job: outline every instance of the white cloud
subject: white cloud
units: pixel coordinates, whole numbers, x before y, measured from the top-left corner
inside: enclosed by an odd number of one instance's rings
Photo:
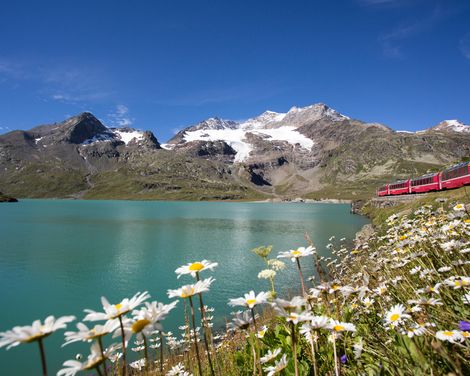
[[[118,104],[112,113],[108,114],[109,123],[113,126],[118,127],[127,127],[131,126],[134,122],[133,118],[129,116],[129,111],[128,107],[122,104]]]
[[[459,48],[462,54],[468,59],[470,59],[470,33],[467,33],[459,42]]]

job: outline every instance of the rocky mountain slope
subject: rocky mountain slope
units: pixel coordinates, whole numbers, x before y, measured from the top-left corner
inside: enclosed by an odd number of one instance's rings
[[[83,113],[59,123],[39,126],[27,131],[14,131],[0,136],[0,190],[17,197],[47,197],[165,199],[240,199],[279,196],[283,197],[304,196],[308,197],[353,198],[372,192],[382,182],[412,175],[417,175],[457,162],[470,155],[470,127],[454,120],[442,122],[436,126],[420,132],[397,132],[383,125],[354,120],[320,103],[302,108],[294,107],[286,113],[267,112],[243,122],[211,118],[182,130],[165,144],[160,144],[152,132],[144,132],[129,128],[108,128],[90,113]]]

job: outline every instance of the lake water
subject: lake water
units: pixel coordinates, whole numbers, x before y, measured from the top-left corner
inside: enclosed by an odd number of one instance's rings
[[[319,254],[328,255],[329,251],[325,247],[331,235],[351,241],[358,230],[368,221],[364,217],[349,214],[349,205],[335,204],[175,202],[24,200],[17,204],[0,204],[0,331],[5,331],[16,325],[30,325],[34,319],[42,319],[51,314],[58,316],[72,314],[82,319],[84,307],[101,311],[100,298],[104,294],[112,303],[147,289],[155,300],[169,302],[165,291],[193,281],[190,276],[177,280],[174,270],[185,263],[206,259],[220,263],[213,273],[204,271],[203,278],[213,275],[216,279],[209,293],[205,294],[205,303],[215,307],[215,325],[219,327],[232,309],[226,305],[229,298],[238,297],[252,289],[258,291],[269,289],[268,281],[257,279],[257,274],[264,266],[261,259],[249,251],[258,245],[274,244],[273,257],[277,252],[305,245],[304,233],[308,232],[315,243]],[[40,360],[37,344],[25,344],[8,350],[0,349],[1,375],[36,375],[40,373]],[[86,354],[87,350],[80,345],[71,344],[62,350],[63,330],[45,339],[45,345],[50,375],[54,375],[63,361],[72,358],[79,352]],[[300,288],[298,277],[294,264],[287,260],[287,269],[278,273],[276,284],[280,290]],[[178,311],[174,310],[165,323],[165,329],[177,331],[177,326],[182,324],[182,305],[180,301]],[[304,271],[312,271],[312,260],[302,260]],[[67,329],[75,329],[75,324],[71,324]]]

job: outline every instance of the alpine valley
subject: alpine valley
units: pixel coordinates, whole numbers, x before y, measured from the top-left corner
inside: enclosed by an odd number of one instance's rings
[[[447,120],[431,128],[416,133],[395,131],[385,125],[352,119],[323,104],[316,104],[303,108],[294,107],[286,113],[267,112],[243,122],[211,118],[182,130],[166,143],[161,144],[152,132],[126,128],[108,128],[90,113],[85,112],[59,123],[38,126],[27,131],[17,130],[0,136],[0,191],[9,196],[36,198],[231,200],[276,198],[289,199],[297,197],[354,199],[370,195],[379,184],[403,177],[416,176],[458,162],[470,156],[470,127],[456,120]]]

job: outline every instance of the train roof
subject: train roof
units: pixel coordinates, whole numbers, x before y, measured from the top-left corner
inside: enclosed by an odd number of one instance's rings
[[[444,171],[452,170],[458,168],[469,165],[470,163],[470,162],[466,161],[468,162],[462,162],[454,165],[445,169]]]
[[[405,180],[400,180],[390,183],[388,183],[392,185],[393,184],[397,184],[404,183],[409,179],[403,179]]]
[[[411,179],[412,181],[424,178],[433,177],[437,175],[438,174],[440,173],[437,172],[433,172],[435,173],[430,173],[414,178]]]

